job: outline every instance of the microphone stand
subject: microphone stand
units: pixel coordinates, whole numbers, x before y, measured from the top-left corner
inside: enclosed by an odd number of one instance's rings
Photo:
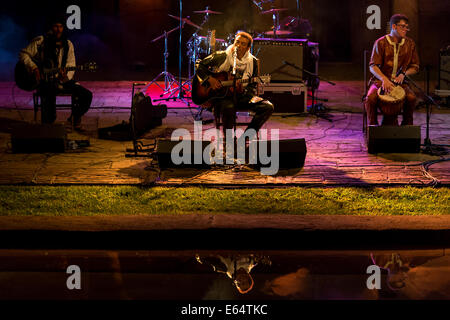
[[[233,130],[234,128],[234,134],[236,134],[236,124],[237,118],[236,120],[237,96],[237,51],[239,50],[235,46],[233,55],[234,57],[232,72],[233,80],[233,102],[234,108],[233,113],[234,121],[234,125]],[[234,142],[236,142],[236,137],[234,137]]]
[[[331,120],[328,116],[319,113],[320,108],[321,109],[325,109],[324,105],[321,103],[315,104],[316,100],[315,93],[316,87],[315,82],[322,80],[334,86],[336,84],[318,75],[287,61],[283,61],[283,64],[288,65],[302,72],[306,73],[312,77],[314,82],[312,86],[311,87],[312,99],[312,103],[309,109],[309,113],[310,113],[318,117],[326,120],[332,123],[332,118]],[[300,113],[298,114],[294,114],[283,116],[284,117],[289,117],[303,115]]]
[[[405,74],[404,81],[406,84],[410,84],[414,86],[421,94],[425,98],[426,110],[426,136],[424,140],[424,144],[421,146],[424,146],[423,153],[432,155],[436,155],[437,152],[440,155],[447,150],[441,146],[432,144],[429,134],[430,123],[431,113],[431,106],[433,105],[440,109],[440,105],[435,102],[433,98],[415,83],[409,76]],[[427,81],[429,81],[429,73],[427,68]]]

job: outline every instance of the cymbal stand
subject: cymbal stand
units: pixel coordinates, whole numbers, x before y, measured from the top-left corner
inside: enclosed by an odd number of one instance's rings
[[[167,32],[165,30],[162,35],[152,40],[151,43],[153,43],[162,38],[164,38],[164,54],[163,52],[164,60],[164,70],[157,76],[144,88],[144,92],[154,83],[164,91],[160,96],[162,96],[170,92],[174,89],[174,84],[178,84],[175,78],[171,73],[167,71],[168,57],[169,55],[167,42],[169,34],[179,29],[179,26]],[[164,88],[156,81],[162,77],[164,77],[164,81],[165,83]],[[182,27],[184,26],[184,21]]]
[[[170,94],[167,98],[155,100],[153,101],[159,101],[163,100],[167,101],[173,99],[173,101],[180,99],[190,107],[190,102],[183,99],[191,97],[184,97],[184,90],[191,91],[192,89],[192,79],[195,75],[196,69],[195,65],[197,58],[198,46],[199,44],[197,39],[198,33],[198,28],[192,35],[187,42],[187,43],[191,45],[190,51],[192,52],[188,55],[189,59],[188,66],[189,70],[188,79],[184,82],[180,82],[182,86],[170,90]],[[209,13],[205,13],[205,17],[200,25],[202,28],[209,20]],[[193,117],[196,119],[201,119],[201,112],[203,108],[200,107],[199,112]],[[192,66],[192,62],[194,67],[193,72],[191,74]],[[209,6],[206,6],[206,11],[209,10]],[[174,96],[178,93],[178,97]]]
[[[274,38],[278,37],[277,36],[277,33],[276,33],[279,29],[280,28],[279,23],[279,11],[275,11],[277,12],[272,13],[272,17],[274,26],[273,28]]]

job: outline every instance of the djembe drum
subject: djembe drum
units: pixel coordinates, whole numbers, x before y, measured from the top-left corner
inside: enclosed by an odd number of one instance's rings
[[[383,124],[388,125],[398,125],[397,116],[402,113],[404,101],[405,101],[405,90],[400,86],[396,86],[388,93],[383,92],[382,88],[379,88],[377,92],[379,100],[379,107],[383,115]]]

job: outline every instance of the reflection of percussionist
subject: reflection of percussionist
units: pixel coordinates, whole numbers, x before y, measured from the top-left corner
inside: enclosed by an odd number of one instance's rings
[[[428,254],[421,256],[406,254],[393,253],[385,254],[370,254],[371,262],[387,272],[387,276],[386,283],[391,293],[395,292],[396,297],[402,299],[448,299],[450,296],[450,257],[437,249],[435,254]]]
[[[200,255],[196,254],[196,260],[200,263],[210,265],[215,272],[226,274],[229,278],[233,280],[233,283],[241,294],[247,293],[253,288],[254,282],[250,272],[259,263],[261,263],[270,265],[271,263],[268,257],[250,254],[248,255],[233,255],[225,257],[218,255],[204,257],[200,257]]]
[[[405,92],[405,102],[403,106],[403,118],[402,125],[413,125],[413,113],[416,100],[416,96],[408,86],[404,82],[405,76],[417,73],[419,69],[419,60],[414,41],[406,36],[408,30],[408,19],[405,15],[399,14],[394,14],[390,20],[391,30],[390,34],[377,39],[374,45],[370,62],[370,70],[374,77],[370,81],[370,85],[365,103],[365,107],[367,111],[369,125],[378,125],[377,118],[377,110],[379,98],[377,92],[380,87],[389,94],[394,88],[394,83],[401,86]],[[397,114],[388,114],[384,111],[383,125],[398,125],[397,120]]]
[[[405,286],[406,273],[408,272],[409,268],[409,263],[402,261],[401,256],[397,253],[393,253],[390,255],[379,255],[375,256],[371,253],[371,259],[373,264],[378,265],[382,269],[387,270],[388,273],[387,282],[388,287],[392,290],[399,290]]]

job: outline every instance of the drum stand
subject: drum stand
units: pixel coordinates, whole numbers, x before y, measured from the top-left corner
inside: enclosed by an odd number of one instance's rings
[[[415,83],[409,76],[405,75],[405,83],[413,85],[422,95],[425,99],[427,117],[426,115],[426,136],[424,140],[424,144],[422,146],[424,147],[423,152],[424,153],[432,155],[439,155],[448,154],[448,150],[444,147],[448,147],[448,145],[440,145],[432,144],[429,134],[431,111],[432,104],[433,105],[440,109],[440,105],[435,102],[433,98],[429,94],[429,70],[427,67],[427,93]]]
[[[182,0],[180,0],[179,3],[179,27],[175,29],[179,29],[179,75],[178,80],[179,78],[178,84],[179,84],[178,88],[171,89],[166,93],[170,92],[170,96],[168,98],[158,99],[153,101],[159,101],[163,100],[168,101],[172,99],[175,101],[178,99],[189,106],[190,106],[190,102],[186,100],[184,86],[185,83],[182,82],[181,71],[182,73],[182,29],[184,25],[185,22],[183,21],[182,14]],[[178,92],[178,96],[174,95]]]
[[[165,30],[162,35],[156,38],[151,41],[152,43],[164,37],[164,54],[163,52],[164,60],[164,70],[157,76],[144,88],[144,92],[154,83],[164,91],[160,96],[161,97],[166,94],[174,90],[174,84],[178,84],[175,78],[171,73],[167,71],[167,62],[169,54],[168,49],[167,43],[168,35],[173,32],[179,29],[179,26],[167,32]],[[164,88],[159,85],[157,81],[163,76],[165,84]],[[184,24],[181,27],[182,28]]]
[[[191,52],[188,56],[189,57],[188,68],[188,77],[186,81],[182,83],[180,87],[173,89],[170,96],[166,99],[160,99],[154,101],[165,100],[175,99],[174,96],[178,91],[183,97],[184,92],[183,89],[187,88],[187,91],[191,92],[192,88],[192,78],[195,76],[196,70],[195,64],[197,59],[197,51],[198,49],[197,36],[198,29],[190,38],[187,43],[192,45]],[[193,115],[194,120],[198,121],[202,121],[202,116],[203,108],[199,106],[197,114]],[[209,20],[209,13],[206,13],[200,26],[203,27]],[[190,108],[190,102],[184,101]],[[206,10],[209,10],[209,6],[206,6]],[[192,67],[193,65],[193,73],[191,73]],[[181,52],[180,54],[180,61],[181,59]]]

